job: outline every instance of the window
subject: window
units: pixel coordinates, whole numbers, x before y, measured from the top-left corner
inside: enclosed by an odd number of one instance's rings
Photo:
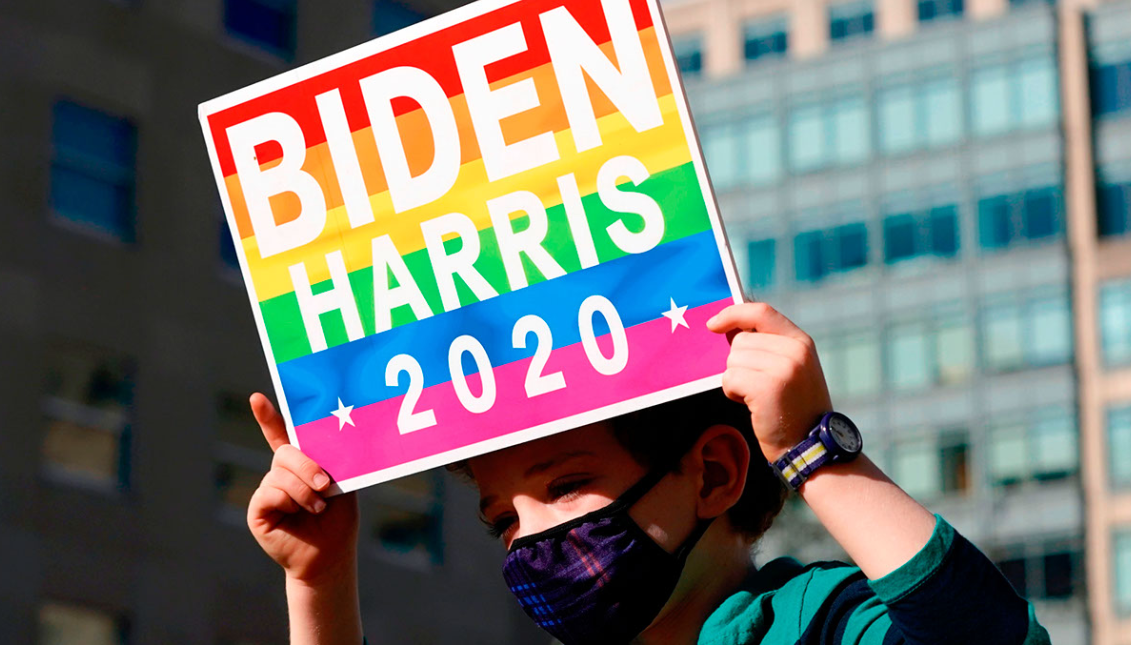
[[[1117,613],[1122,616],[1131,614],[1131,530],[1124,530],[1116,533],[1114,537],[1113,553],[1114,567],[1115,604]]]
[[[866,225],[862,222],[842,225],[831,229],[799,233],[794,239],[795,268],[797,279],[804,282],[817,282],[829,274],[848,272],[867,265],[868,246]]]
[[[896,326],[889,332],[887,364],[890,383],[895,390],[909,390],[920,389],[930,384],[932,368],[930,340],[926,326],[922,324]]]
[[[831,105],[832,120],[832,156],[836,164],[843,165],[858,163],[867,159],[870,149],[870,134],[867,110],[863,99],[858,97],[840,100]]]
[[[1000,65],[976,70],[972,75],[971,111],[973,131],[979,135],[987,135],[998,134],[1009,130],[1012,122],[1008,67]]]
[[[926,441],[896,446],[893,451],[893,479],[910,495],[918,499],[930,499],[936,497],[941,489],[941,476],[938,457],[934,444]]]
[[[1101,116],[1119,114],[1131,111],[1131,59],[1122,61],[1106,62],[1094,65],[1091,70],[1092,109],[1096,117]]]
[[[1022,597],[1026,597],[1028,592],[1027,584],[1026,565],[1026,560],[1023,558],[1016,558],[998,562],[998,568],[1017,593]]]
[[[774,20],[748,24],[745,29],[744,40],[744,53],[746,61],[752,61],[765,58],[780,57],[786,53],[788,41],[786,19],[776,19]]]
[[[1131,281],[1109,282],[1100,288],[1100,316],[1102,347],[1104,362],[1110,366],[1119,366],[1131,363]]]
[[[439,471],[428,471],[388,482],[366,490],[362,499],[368,511],[362,516],[375,517],[370,529],[371,542],[379,552],[416,565],[441,564],[443,559],[442,512],[443,476]]]
[[[1015,98],[1018,104],[1020,125],[1024,127],[1046,125],[1056,120],[1059,110],[1059,102],[1055,62],[1050,58],[1035,58],[1022,61],[1018,67],[1017,89]]]
[[[938,437],[895,445],[893,452],[893,479],[909,494],[921,500],[930,500],[945,495],[964,493],[969,489],[968,462],[968,434],[963,431],[942,433]]]
[[[1070,307],[1067,296],[1061,295],[1030,297],[1027,301],[993,305],[985,310],[983,323],[986,348],[987,367],[992,371],[1008,371],[1028,366],[1035,367],[1067,363],[1071,359],[1073,351]]]
[[[999,371],[1006,371],[1019,368],[1024,365],[1023,322],[1021,307],[1014,305],[1004,305],[987,308],[984,313],[984,336],[986,360],[989,368]]]
[[[957,80],[953,78],[940,78],[924,83],[922,90],[922,102],[924,114],[923,129],[927,146],[932,147],[944,146],[958,141],[962,134],[963,125],[962,104],[960,92]]]
[[[939,318],[936,323],[935,340],[935,358],[938,372],[936,378],[939,385],[950,385],[966,381],[973,374],[975,362],[975,343],[973,327],[965,318]]]
[[[997,562],[998,567],[1020,596],[1033,600],[1064,600],[1072,597],[1075,593],[1079,583],[1078,579],[1082,573],[1082,559],[1078,548],[1061,544],[1028,546],[1028,553]]]
[[[1109,478],[1113,487],[1124,489],[1131,488],[1131,460],[1127,457],[1131,452],[1131,405],[1107,411],[1107,434],[1108,444],[1106,450],[1108,456]]]
[[[1027,362],[1031,365],[1054,365],[1068,362],[1072,354],[1071,310],[1066,297],[1052,297],[1032,301],[1029,306],[1028,311],[1029,324],[1027,331],[1028,344],[1027,351]]]
[[[134,242],[135,233],[136,130],[131,122],[61,99],[53,108],[52,157],[50,187],[50,206],[54,215],[125,242]]]
[[[903,324],[892,327],[887,335],[887,373],[890,387],[897,391],[913,391],[936,385],[950,385],[967,380],[972,373],[975,359],[973,329],[964,316],[941,314],[927,321]]]
[[[848,40],[869,35],[875,30],[875,16],[873,2],[869,1],[865,2],[856,2],[833,5],[829,7],[830,35],[830,40],[835,42]]]
[[[130,420],[133,401],[133,373],[131,361],[122,356],[88,347],[60,345],[49,349],[47,379],[43,404],[46,427],[42,446],[43,466],[46,475],[69,483],[107,490],[128,489],[130,474]]]
[[[794,171],[803,172],[814,170],[823,166],[827,157],[825,124],[821,107],[814,105],[795,109],[791,113],[789,119],[790,152],[791,166]]]
[[[821,341],[818,346],[823,370],[831,392],[835,398],[856,398],[876,394],[881,388],[882,375],[879,340],[874,332],[860,332],[838,335]]]
[[[699,74],[702,70],[703,63],[702,40],[699,35],[692,36],[679,36],[673,38],[672,46],[677,66],[684,75]]]
[[[1037,408],[1020,415],[995,422],[990,428],[989,451],[989,470],[991,483],[998,486],[1012,486],[1029,480],[1044,481],[1059,480],[1075,474],[1079,468],[1078,435],[1074,411],[1063,407]]]
[[[848,97],[820,104],[813,104],[793,109],[789,116],[790,166],[795,172],[806,172],[833,165],[850,165],[866,160],[870,152],[870,133],[866,105],[861,97]]]
[[[883,90],[879,96],[879,118],[880,144],[883,151],[892,155],[916,149],[919,133],[917,122],[914,92],[910,85]]]
[[[79,642],[85,645],[126,645],[128,633],[128,625],[126,620],[120,616],[105,611],[61,602],[50,601],[40,606],[38,618],[39,628],[38,645],[71,645]]]
[[[754,290],[768,290],[773,286],[775,276],[776,254],[776,243],[774,239],[768,239],[751,242],[748,246],[749,275],[747,283],[748,288]]]
[[[739,143],[734,134],[734,128],[729,125],[720,125],[704,128],[702,135],[702,141],[703,151],[714,187],[720,191],[724,191],[734,186],[738,183],[741,166],[739,159]]]
[[[931,148],[953,144],[961,138],[963,125],[961,100],[957,80],[951,77],[941,77],[917,83],[890,87],[879,92],[878,126],[881,147],[886,154],[902,154],[926,147]]]
[[[963,12],[963,0],[918,0],[917,4],[918,10],[918,19],[921,23],[941,18],[956,16],[961,16]]]
[[[218,500],[228,509],[233,510],[232,519],[243,522],[247,505],[266,472],[270,469],[272,454],[261,433],[245,396],[227,392],[219,396],[217,402],[217,415],[214,482]]]
[[[1124,235],[1131,231],[1131,182],[1125,183],[1115,183],[1101,182],[1097,189],[1098,234],[1103,237]]]
[[[237,37],[260,47],[286,60],[293,58],[296,46],[296,0],[225,0],[224,21],[227,31]]]
[[[942,257],[954,257],[958,250],[958,230],[957,205],[943,205],[922,212],[893,214],[884,218],[884,251],[885,261],[888,265],[917,257],[927,256]]]
[[[378,36],[389,34],[426,19],[428,15],[408,4],[393,0],[375,0],[373,7],[373,33]]]
[[[1055,59],[1049,55],[1014,62],[984,67],[972,72],[971,111],[973,130],[977,135],[992,136],[1019,129],[1041,127],[1055,123],[1059,114],[1059,102]]]
[[[1045,186],[1016,193],[994,195],[981,198],[978,203],[980,239],[982,248],[988,250],[1003,249],[1022,242],[1058,238],[1062,231],[1061,219],[1062,205],[1061,189],[1057,186]]]
[[[744,150],[746,154],[746,160],[741,166],[745,169],[747,181],[755,185],[771,183],[780,177],[782,168],[780,135],[776,119],[766,114],[749,118],[743,124]]]

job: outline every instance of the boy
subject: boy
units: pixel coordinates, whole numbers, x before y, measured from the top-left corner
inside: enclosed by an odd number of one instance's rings
[[[503,576],[529,615],[566,645],[604,643],[739,645],[804,643],[826,645],[954,644],[1047,645],[1050,639],[1026,603],[976,548],[903,492],[860,452],[859,435],[847,419],[834,413],[812,340],[782,315],[761,302],[729,306],[707,323],[712,331],[729,335],[731,346],[721,391],[740,407],[709,393],[478,457],[456,467],[472,477],[480,492],[482,518],[508,549]],[[293,644],[356,644],[363,641],[356,582],[357,505],[353,495],[322,499],[330,480],[314,462],[288,444],[283,422],[264,396],[253,395],[252,408],[275,454],[273,465],[249,504],[248,525],[260,545],[285,571]],[[750,564],[750,549],[782,507],[785,479],[860,568],[828,562],[804,567],[790,559],[777,560],[756,571]]]

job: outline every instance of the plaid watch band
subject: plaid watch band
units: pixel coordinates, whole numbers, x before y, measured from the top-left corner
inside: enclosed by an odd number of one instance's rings
[[[818,437],[810,437],[797,445],[777,461],[773,465],[791,489],[797,490],[808,477],[827,460],[828,453],[826,448]]]

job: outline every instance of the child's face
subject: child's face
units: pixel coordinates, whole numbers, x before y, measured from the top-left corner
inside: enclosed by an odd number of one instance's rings
[[[479,489],[481,515],[492,533],[499,536],[507,547],[517,538],[541,532],[607,505],[619,496],[646,474],[646,468],[621,446],[605,424],[595,424],[471,459],[469,465]],[[691,532],[696,522],[696,495],[691,478],[679,473],[671,473],[631,508],[630,515],[660,546],[672,553]]]

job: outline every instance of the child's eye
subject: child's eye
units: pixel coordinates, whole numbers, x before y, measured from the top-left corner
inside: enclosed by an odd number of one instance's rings
[[[547,489],[549,501],[554,502],[559,502],[570,501],[577,498],[585,487],[592,483],[592,478],[578,478],[564,479],[556,480],[547,485]]]
[[[487,531],[490,536],[495,539],[500,539],[509,533],[515,526],[515,522],[516,518],[512,516],[503,516],[493,521],[489,521],[481,517],[481,519],[487,527]]]

